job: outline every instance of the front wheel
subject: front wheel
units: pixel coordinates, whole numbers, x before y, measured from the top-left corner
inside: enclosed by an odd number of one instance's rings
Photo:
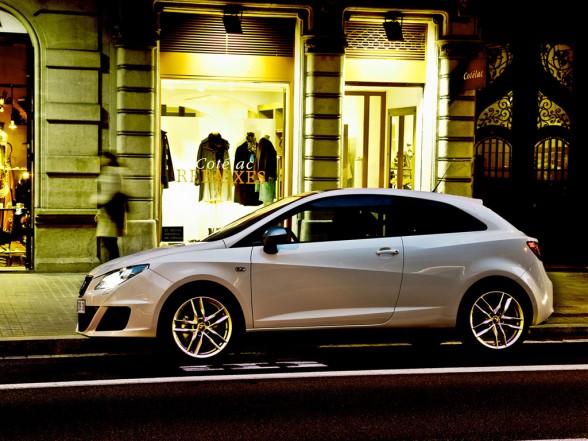
[[[482,349],[503,350],[515,348],[523,343],[529,328],[529,318],[523,303],[512,288],[502,289],[491,289],[487,288],[474,291],[464,300],[459,319],[459,326],[464,344]]]
[[[172,300],[162,311],[158,333],[161,346],[164,351],[181,359],[202,363],[207,362],[216,362],[224,358],[235,348],[241,332],[241,322],[237,310],[229,300],[217,293],[212,292],[207,294],[186,293]]]

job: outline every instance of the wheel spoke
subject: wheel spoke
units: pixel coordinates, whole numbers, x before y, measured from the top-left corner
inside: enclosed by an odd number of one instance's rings
[[[202,346],[203,333],[199,333],[196,329],[193,333],[189,343],[187,347],[186,348],[187,351],[192,353],[196,355],[198,355]],[[197,342],[196,344],[196,348],[192,350],[192,346],[195,341]]]
[[[523,327],[521,326],[523,321],[524,320],[518,317],[502,317],[502,325],[504,326],[508,326],[509,328],[518,329],[522,329]]]
[[[482,323],[474,327],[474,331],[483,325],[484,325],[484,327],[481,331],[477,332],[475,332],[476,337],[479,337],[485,334],[491,330],[494,326],[492,322],[493,321],[487,320]]]
[[[508,296],[508,297],[506,300],[504,308],[501,310],[506,311],[508,310],[513,299],[511,296]],[[503,296],[501,299],[500,303],[502,303],[502,301],[504,298],[505,294],[503,294]]]
[[[489,311],[483,308],[482,307],[479,303],[476,303],[475,306],[482,314],[489,318],[491,318],[494,312],[490,305],[484,300],[484,302],[488,307]]]

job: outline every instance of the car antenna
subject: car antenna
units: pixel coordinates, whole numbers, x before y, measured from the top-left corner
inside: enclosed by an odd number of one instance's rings
[[[438,187],[450,168],[454,164],[452,163],[451,162],[445,171],[442,177],[438,179],[438,181],[435,187],[432,192],[436,192]]]

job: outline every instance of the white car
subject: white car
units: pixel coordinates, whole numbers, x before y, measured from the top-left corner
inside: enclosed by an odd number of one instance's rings
[[[546,320],[553,312],[553,288],[542,263],[537,240],[524,234],[475,198],[407,190],[363,188],[316,191],[288,197],[252,212],[196,243],[144,251],[114,259],[91,270],[79,290],[77,332],[90,337],[155,337],[168,352],[196,362],[213,362],[237,351],[245,332],[393,328],[457,329],[464,345],[502,352],[522,344],[530,327]]]

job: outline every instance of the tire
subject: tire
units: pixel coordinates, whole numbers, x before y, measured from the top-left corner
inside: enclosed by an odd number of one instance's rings
[[[520,294],[520,290],[508,284],[494,285],[487,285],[474,289],[464,300],[459,314],[458,325],[464,344],[480,350],[497,350],[503,352],[512,350],[520,346],[524,341],[528,333],[530,321],[530,308]]]
[[[209,286],[193,286],[185,289],[179,294],[168,300],[162,311],[159,321],[158,330],[158,339],[162,352],[176,360],[195,362],[199,364],[210,363],[216,363],[228,357],[230,353],[235,351],[243,332],[242,317],[234,302],[228,296]]]

